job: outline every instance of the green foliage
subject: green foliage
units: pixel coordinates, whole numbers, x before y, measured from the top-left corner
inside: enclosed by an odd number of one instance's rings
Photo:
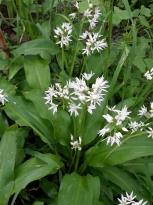
[[[64,176],[62,181],[61,184],[58,197],[58,205],[70,205],[73,203],[76,205],[84,205],[86,204],[93,205],[97,203],[99,199],[100,191],[100,182],[98,178],[93,176],[89,175],[82,177],[75,173],[70,174],[72,175],[66,175]]]
[[[151,1],[123,0],[114,1],[100,0],[91,0],[89,5],[88,0],[80,0],[77,8],[73,1],[67,0],[44,0],[40,1],[28,0],[0,0],[0,7],[2,38],[0,34],[0,205],[15,205],[19,204],[34,205],[103,205],[118,204],[118,199],[121,194],[132,192],[137,195],[138,200],[143,198],[151,205],[153,201],[153,142],[152,135],[148,138],[147,128],[152,126],[152,116],[153,86],[153,81],[145,79],[144,74],[153,67],[153,28],[152,23],[153,5]],[[63,86],[68,86],[73,79],[83,79],[82,75],[85,71],[88,75],[91,71],[95,74],[91,79],[86,81],[87,89],[82,93],[88,96],[85,103],[81,103],[74,95],[72,85],[70,94],[62,90]],[[103,75],[108,82],[109,87],[101,102],[96,103],[96,109],[89,113],[88,108],[90,100],[89,96],[94,99],[96,95],[90,95],[95,81]],[[114,109],[121,109],[126,106],[131,110],[130,117],[126,123],[117,124],[106,123],[102,116],[109,113],[108,106]],[[63,22],[72,24],[72,37],[69,29],[70,40],[68,45],[60,46],[58,33]],[[92,47],[88,56],[82,52],[86,45],[88,49],[93,41],[91,32],[98,33],[103,40],[107,42],[107,48],[99,50],[100,40],[97,45],[98,49]],[[108,137],[113,137],[113,129],[118,134],[122,127],[123,138],[119,144],[110,145]],[[98,7],[102,13],[96,23],[96,27],[92,28],[90,21],[96,7]],[[144,130],[131,131],[128,124],[133,121],[145,123]],[[144,103],[148,111],[147,117],[139,118],[138,111]],[[80,106],[76,115],[72,114],[69,109],[73,101]],[[85,39],[81,40],[80,35],[88,29],[90,33],[88,45],[85,44]],[[105,128],[111,124],[110,132],[100,138],[99,129]],[[51,102],[46,102],[45,96],[50,85],[50,90]],[[75,20],[69,17],[69,13],[77,13]],[[84,12],[88,9],[93,9],[86,18]],[[54,113],[50,103],[58,105]],[[4,104],[2,90],[7,95]],[[51,88],[58,89],[55,94]],[[80,90],[84,86],[83,81]],[[66,29],[62,34],[65,36]],[[55,29],[58,30],[55,36]]]

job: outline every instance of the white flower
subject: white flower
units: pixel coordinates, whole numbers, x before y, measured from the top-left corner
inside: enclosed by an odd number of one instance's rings
[[[102,137],[111,130],[107,127],[104,127],[104,128],[98,131],[99,136],[103,136]]]
[[[87,74],[89,73],[83,73],[82,75],[83,79],[87,80],[88,82],[93,76],[94,74],[91,70],[91,73]]]
[[[106,90],[109,86],[108,85],[108,81],[105,80],[103,76],[99,77],[96,79],[96,81],[92,86],[93,91],[97,92],[101,92],[102,91],[106,92]]]
[[[79,3],[76,1],[74,5],[78,10],[79,8]]]
[[[96,25],[98,22],[98,18],[100,17],[101,13],[99,8],[97,7],[96,6],[94,14],[92,18],[88,20],[90,25],[90,28],[93,29],[94,29]]]
[[[148,80],[152,80],[153,78],[153,68],[151,68],[151,69],[147,71],[144,75],[144,77]]]
[[[47,91],[45,91],[46,96],[43,98],[47,101],[46,102],[45,104],[49,104],[52,103],[53,99],[53,97],[57,97],[56,93],[54,89],[54,86],[50,86]]]
[[[133,192],[130,194],[126,193],[126,196],[121,195],[121,199],[118,198],[119,204],[117,205],[145,205],[148,203],[146,202],[145,201],[141,199],[140,201],[136,201],[136,194],[134,197]]]
[[[53,103],[51,103],[49,107],[49,111],[50,109],[53,113],[54,115],[57,111],[57,107],[59,106]]]
[[[129,124],[129,127],[132,131],[132,133],[138,131],[140,129],[141,131],[142,129],[140,128],[143,128],[141,127],[145,125],[141,122],[139,124],[137,121],[133,121],[132,123],[132,120]]]
[[[45,90],[45,95],[44,100],[45,98],[45,104],[49,104],[50,106],[50,110],[56,112],[56,108],[59,106],[57,105],[63,104],[64,106],[63,105],[64,109],[66,106],[65,105],[68,105],[68,110],[71,116],[73,114],[76,116],[80,115],[78,111],[84,107],[86,107],[88,111],[91,115],[96,108],[96,105],[100,105],[107,90],[105,89],[108,87],[108,83],[104,78],[103,76],[99,78],[97,78],[95,83],[90,86],[87,85],[85,78],[88,80],[89,79],[93,76],[93,72],[89,74],[85,73],[83,75],[82,73],[82,78],[80,79],[76,77],[76,78],[70,81],[67,81],[66,85],[63,85],[59,83],[55,83],[55,84],[50,86],[46,92]],[[55,105],[56,103],[57,107],[55,107],[54,103]]]
[[[84,16],[84,17],[88,17],[86,18],[92,17],[92,10],[88,9],[86,11],[85,9]]]
[[[148,127],[147,134],[148,134],[148,138],[152,138],[153,140],[153,129],[150,127]]]
[[[3,89],[0,89],[0,102],[3,106],[5,103],[5,102],[9,102],[8,101],[7,97],[9,97],[5,94]]]
[[[117,112],[117,116],[116,114],[115,118],[117,122],[117,125],[123,124],[121,123],[128,117],[131,112],[128,112],[127,107],[125,106],[120,110],[115,111]]]
[[[70,142],[72,149],[76,150],[74,151],[78,150],[81,151],[82,147],[81,146],[82,140],[80,136],[79,136],[77,140],[74,140],[74,138],[72,134],[71,137],[71,142]]]
[[[78,109],[79,111],[81,108],[80,104],[77,105],[73,103],[72,102],[69,106],[68,112],[69,111],[71,116],[72,115],[73,115],[74,113],[75,117],[79,115]]]
[[[100,38],[103,37],[97,33],[85,31],[81,36],[80,34],[80,38],[85,41],[85,43],[86,47],[83,50],[83,54],[89,55],[95,52],[95,51],[100,52],[102,50],[107,47],[107,43],[106,43],[105,39]]]
[[[92,104],[90,104],[87,109],[88,113],[92,114],[94,112],[92,111],[96,109],[96,106]]]
[[[75,12],[70,14],[69,13],[69,17],[73,20],[75,19],[77,14]]]
[[[109,114],[103,115],[103,118],[107,120],[106,121],[109,123],[112,123],[113,121],[113,117]]]
[[[147,112],[147,107],[146,107],[143,105],[138,112],[139,112],[138,115],[141,116],[146,116]]]
[[[115,144],[117,144],[119,147],[121,143],[121,138],[123,138],[123,137],[122,133],[118,132],[116,134],[115,132],[113,136],[109,136],[105,139],[107,139],[107,144],[110,144],[111,146]]]
[[[68,46],[71,41],[72,31],[72,25],[69,23],[64,23],[60,26],[62,27],[56,27],[56,29],[54,29],[55,34],[54,37],[59,40],[56,44],[60,44],[60,47]]]

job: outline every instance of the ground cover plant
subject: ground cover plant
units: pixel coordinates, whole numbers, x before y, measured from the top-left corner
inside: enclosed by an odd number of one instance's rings
[[[152,27],[153,1],[135,0],[82,0],[78,1],[62,0],[0,0],[0,7],[0,107],[0,205],[113,205],[146,205],[153,204],[153,81],[153,32]]]

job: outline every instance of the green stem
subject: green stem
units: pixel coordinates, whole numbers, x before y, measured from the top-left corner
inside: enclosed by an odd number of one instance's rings
[[[76,156],[76,150],[75,152],[70,165],[68,173],[69,172],[70,172],[74,163]]]
[[[80,158],[80,151],[77,151],[76,161],[75,164],[75,169],[74,167],[75,172],[77,172]]]
[[[64,50],[62,46],[62,69],[64,72]]]
[[[14,205],[16,200],[19,193],[16,193],[13,198],[11,204],[12,205]]]
[[[72,61],[72,63],[70,69],[70,76],[72,76],[73,72],[76,59],[78,50],[79,40],[80,34],[81,34],[84,22],[84,18],[81,23],[80,28],[79,34],[77,38],[77,41],[75,50],[74,55]]]

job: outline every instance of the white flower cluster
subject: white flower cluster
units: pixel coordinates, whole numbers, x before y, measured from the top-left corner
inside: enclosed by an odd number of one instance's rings
[[[150,103],[150,107],[149,112],[147,108],[147,107],[143,105],[138,112],[138,115],[142,117],[143,116],[147,118],[152,118],[153,116],[153,102]]]
[[[93,7],[93,5],[88,2],[89,3],[89,7],[86,11],[85,10],[83,15],[85,20],[86,19],[89,24],[89,28],[84,32],[80,35],[80,39],[78,40],[82,40],[84,42],[85,46],[86,47],[81,50],[83,50],[82,54],[89,55],[94,53],[95,52],[99,52],[106,48],[107,47],[107,43],[105,39],[97,32],[93,32],[98,22],[98,20],[101,14],[100,9],[97,7]],[[56,27],[56,29],[54,29],[55,34],[54,37],[58,40],[56,44],[60,44],[61,47],[68,46],[71,40],[72,34],[72,25],[69,23],[64,23],[60,26],[62,27]],[[70,14],[69,15],[70,19],[74,20],[76,18],[77,14],[78,13],[74,12]],[[79,9],[79,5],[77,1],[75,4],[75,6],[78,10]]]
[[[145,123],[141,121],[139,122],[135,121],[131,121],[128,125],[129,125],[129,129],[133,132],[132,133],[139,131],[143,131],[143,128],[148,125],[146,124]]]
[[[136,195],[133,195],[133,191],[131,194],[126,193],[126,196],[123,195],[122,194],[120,199],[118,199],[119,203],[118,205],[145,205],[148,203],[142,199],[140,201],[136,200]]]
[[[150,109],[148,110],[146,106],[143,105],[140,109],[138,113],[139,116],[144,117],[148,119],[153,118],[153,102],[151,102],[150,105]],[[148,137],[153,139],[153,129],[150,127],[148,127],[147,134],[148,132]],[[146,124],[149,125],[149,124],[150,123]]]
[[[107,121],[107,125],[105,127],[98,131],[99,136],[105,137],[104,136],[109,133],[111,133],[106,137],[107,143],[108,144],[112,145],[117,144],[119,146],[121,143],[121,139],[123,138],[122,131],[127,132],[128,130],[124,125],[124,121],[128,118],[130,113],[125,105],[121,110],[117,109],[114,107],[112,108],[108,107],[108,110],[112,113],[110,114],[106,113],[108,114],[103,115],[103,118]]]
[[[90,29],[94,29],[96,26],[98,22],[98,20],[101,14],[100,9],[97,7],[93,8],[95,9],[89,8],[84,12],[84,17],[86,17],[88,21],[90,26],[89,27]],[[91,4],[90,8],[92,6]]]
[[[153,78],[153,68],[151,68],[151,69],[147,71],[144,75],[144,77],[148,80],[152,80]]]
[[[9,102],[8,101],[7,97],[9,97],[5,94],[3,89],[0,89],[0,102],[3,106],[5,103],[5,102]]]
[[[99,52],[105,48],[107,47],[107,43],[106,43],[105,39],[101,38],[103,36],[98,34],[100,33],[88,32],[90,31],[85,31],[80,37],[85,43],[86,46],[83,50],[83,54],[87,55],[87,56],[94,53],[95,51]]]
[[[61,48],[65,46],[68,46],[69,44],[72,40],[71,41],[72,31],[72,25],[69,23],[65,23],[67,22],[63,23],[60,27],[56,27],[56,29],[54,29],[55,34],[54,37],[59,40],[55,43],[58,44],[59,44]]]
[[[82,149],[81,145],[82,141],[81,137],[79,135],[78,139],[74,139],[73,135],[71,135],[71,142],[70,143],[72,151],[74,148],[75,152],[77,150],[81,151]]]
[[[103,76],[96,79],[95,83],[90,86],[89,80],[90,80],[93,75],[93,73],[88,74],[84,73],[80,79],[76,77],[75,79],[67,82],[66,85],[62,86],[61,84],[57,83],[56,84],[51,86],[45,93],[46,94],[44,98],[46,102],[46,104],[49,104],[49,108],[53,113],[53,114],[58,111],[57,110],[58,106],[62,103],[64,103],[65,107],[67,107],[70,114],[71,115],[75,115],[75,117],[79,115],[79,110],[83,109],[83,107],[87,107],[87,111],[91,114],[93,113],[93,110],[95,110],[97,105],[99,105],[102,103],[103,99],[108,87],[108,83],[104,78]]]

